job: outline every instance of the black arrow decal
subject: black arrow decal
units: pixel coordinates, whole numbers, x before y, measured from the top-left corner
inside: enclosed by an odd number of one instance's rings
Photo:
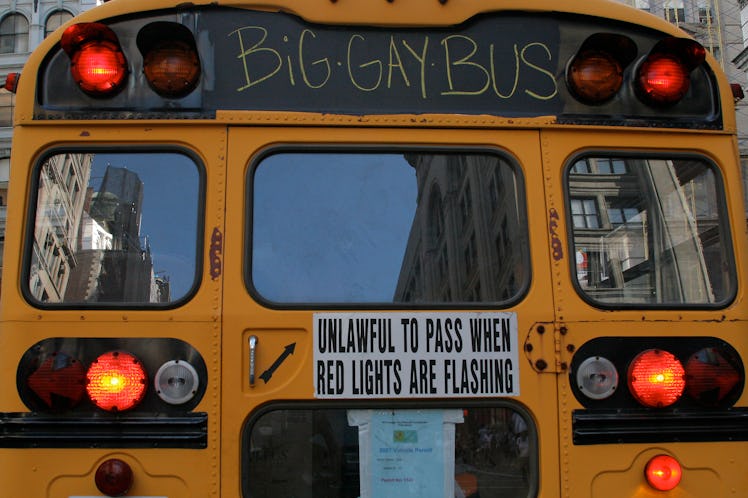
[[[293,343],[286,346],[283,352],[268,369],[261,374],[260,377],[267,384],[275,371],[284,361],[288,356],[294,353],[295,343]]]

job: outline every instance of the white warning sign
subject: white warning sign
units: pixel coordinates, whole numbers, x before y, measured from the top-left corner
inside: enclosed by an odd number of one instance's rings
[[[516,313],[508,312],[414,313],[396,312],[374,313],[333,313],[314,313],[314,390],[316,398],[383,398],[396,396],[417,397],[448,397],[519,396],[518,326]]]

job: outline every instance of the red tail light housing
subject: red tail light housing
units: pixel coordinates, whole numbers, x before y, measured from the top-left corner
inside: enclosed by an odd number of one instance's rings
[[[657,44],[639,66],[635,83],[637,92],[641,100],[650,105],[657,106],[669,106],[678,103],[686,94],[690,86],[690,73],[705,60],[706,50],[699,43],[689,39],[667,38]]]
[[[87,373],[87,379],[88,383],[86,388],[91,401],[98,407],[107,411],[126,411],[138,405],[145,396],[147,384],[147,376],[143,367],[139,360],[132,354],[120,351],[113,351],[101,355],[90,366]]]
[[[70,59],[72,77],[84,92],[95,97],[106,97],[113,96],[123,87],[128,75],[127,62],[116,34],[106,25],[99,23],[80,23],[68,27],[62,35],[61,46]]]

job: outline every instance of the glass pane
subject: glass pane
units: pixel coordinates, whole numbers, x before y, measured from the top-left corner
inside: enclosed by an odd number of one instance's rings
[[[597,229],[581,231],[574,214],[574,244],[579,285],[588,296],[603,303],[678,305],[720,303],[730,298],[734,290],[735,278],[724,214],[718,199],[718,182],[713,168],[704,161],[691,159],[630,158],[617,170],[626,172],[616,177],[583,179],[576,177],[569,187],[569,195],[574,196],[604,192],[606,214],[597,220],[608,220],[604,225],[586,227]]]
[[[42,303],[87,304],[123,304],[168,303],[185,297],[195,282],[199,189],[199,174],[196,164],[185,155],[173,153],[60,153],[45,159],[38,171],[38,187],[33,249],[29,271],[29,287],[32,297]]]
[[[263,158],[253,174],[251,285],[265,298],[274,302],[407,303],[499,302],[515,297],[527,283],[529,272],[527,238],[519,181],[511,164],[502,156],[479,154],[300,152],[282,152]]]
[[[349,498],[366,497],[409,497],[526,498],[534,487],[537,450],[534,428],[519,412],[507,407],[461,408],[404,410],[288,409],[270,411],[261,416],[243,433],[243,495],[254,498],[299,497]]]

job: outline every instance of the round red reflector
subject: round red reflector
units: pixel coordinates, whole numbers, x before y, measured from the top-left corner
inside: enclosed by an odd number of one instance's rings
[[[674,489],[680,482],[682,475],[682,468],[678,461],[674,458],[668,455],[659,455],[652,458],[647,464],[645,470],[646,479],[649,485],[655,489],[661,491],[668,491]]]
[[[95,474],[95,483],[100,492],[108,496],[115,497],[125,495],[131,488],[133,481],[133,473],[131,467],[125,462],[119,459],[108,459],[99,466]]]
[[[643,352],[636,356],[629,366],[628,375],[628,385],[633,396],[643,405],[650,407],[664,407],[675,403],[681,396],[685,387],[685,373],[681,362],[672,354],[663,350],[652,349]]]
[[[638,89],[645,100],[654,105],[673,105],[683,98],[690,85],[689,73],[680,59],[670,54],[662,53],[653,53],[641,65],[638,72]]]
[[[181,41],[167,40],[158,43],[150,49],[144,57],[144,73],[149,84],[160,95],[174,98],[181,97],[189,93],[196,87],[200,74],[200,66],[199,59],[195,51],[186,43]]]
[[[106,353],[98,357],[90,366],[87,373],[88,384],[86,388],[89,396],[93,403],[100,408],[107,411],[123,411],[132,408],[142,401],[145,394],[147,382],[147,376],[139,360],[129,353],[116,351]]]
[[[83,91],[93,96],[105,96],[110,95],[118,91],[125,81],[127,70],[124,56],[118,45],[110,41],[104,40],[95,40],[83,44],[71,57],[71,72],[74,79]]]
[[[49,356],[27,379],[27,386],[53,411],[62,411],[72,408],[78,404],[84,396],[86,388],[86,371],[81,362],[70,356],[59,351]]]
[[[602,51],[587,51],[577,56],[571,63],[567,74],[569,86],[578,99],[589,104],[601,104],[612,98],[619,90],[623,81],[623,71],[621,65],[612,55]]]

